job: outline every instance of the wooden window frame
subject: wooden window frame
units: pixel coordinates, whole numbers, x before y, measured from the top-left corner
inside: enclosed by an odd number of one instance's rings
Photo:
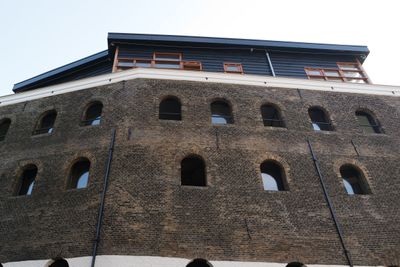
[[[241,74],[245,73],[243,71],[243,67],[241,63],[224,62],[223,61],[224,71],[226,73],[236,73]],[[228,68],[230,66],[238,67],[239,71],[229,71]]]
[[[371,82],[368,76],[359,61],[355,62],[336,62],[338,68],[323,68],[305,67],[304,69],[307,76],[309,80],[320,78],[326,81],[335,81],[335,80],[344,82],[353,83],[351,80],[357,80],[362,81],[367,84],[370,84]],[[346,65],[356,66],[357,70],[345,70],[341,67]],[[359,73],[361,77],[350,77],[345,73],[351,73],[351,72],[355,73]],[[332,76],[327,74],[326,72],[337,72],[340,76]],[[318,71],[322,75],[309,74],[309,71]]]
[[[138,67],[147,68],[171,69],[180,70],[203,71],[202,63],[199,61],[186,61],[182,60],[182,53],[176,53],[154,52],[151,58],[134,58],[124,57],[118,58],[118,47],[117,47],[114,61],[113,72],[121,71]],[[177,60],[171,59],[157,59],[157,55],[173,55],[177,57]],[[164,67],[166,68],[161,67],[157,67],[157,64],[167,64],[176,65],[176,68],[170,67],[172,68]],[[130,66],[119,66],[120,62],[125,62],[132,65]],[[148,64],[148,66],[137,66],[138,62]]]

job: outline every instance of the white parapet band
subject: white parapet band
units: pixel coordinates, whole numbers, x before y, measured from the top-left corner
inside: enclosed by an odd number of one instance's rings
[[[187,267],[185,266],[192,261],[190,259],[166,257],[144,256],[134,256],[112,255],[100,255],[96,257],[96,262],[95,267]],[[285,267],[287,263],[257,262],[233,261],[210,261],[211,267]],[[53,261],[48,259],[49,260],[39,260],[29,261],[11,262],[3,264],[4,267],[46,267]],[[87,256],[88,257],[78,257],[65,259],[68,261],[69,267],[89,267],[91,262],[91,257]],[[307,267],[346,267],[346,265],[309,265],[305,263]],[[364,266],[356,266],[360,267]]]
[[[400,96],[400,86],[361,84],[309,80],[305,79],[275,77],[258,75],[240,74],[233,74],[213,72],[178,70],[147,68],[137,68],[128,70],[101,75],[64,83],[0,97],[0,106],[4,106],[33,100],[90,88],[141,78],[150,79],[177,80],[216,83],[246,85],[267,87],[325,91],[364,94],[393,96],[397,97]]]

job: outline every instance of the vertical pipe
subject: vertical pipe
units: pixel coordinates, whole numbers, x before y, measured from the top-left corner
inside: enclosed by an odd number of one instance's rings
[[[353,267],[353,264],[350,256],[350,252],[347,249],[344,240],[343,233],[337,218],[335,210],[329,196],[323,177],[320,169],[319,164],[314,152],[311,144],[309,140],[307,140],[308,145],[314,164],[315,167],[323,190],[324,196],[326,200],[332,217],[337,231],[339,236],[340,242],[342,246],[344,253],[349,265]]]
[[[96,230],[96,236],[94,240],[93,247],[92,259],[91,263],[91,267],[94,267],[96,258],[98,245],[100,240],[100,236],[101,230],[104,207],[105,197],[108,184],[108,181],[111,164],[113,154],[116,130],[112,129],[111,141],[110,142],[108,156],[107,164],[104,176],[103,186],[103,190],[101,195],[101,199],[99,208],[98,215]]]
[[[267,50],[265,51],[269,66],[271,70],[273,78],[274,77],[276,77],[276,75],[273,67],[272,62],[270,58],[270,56]]]

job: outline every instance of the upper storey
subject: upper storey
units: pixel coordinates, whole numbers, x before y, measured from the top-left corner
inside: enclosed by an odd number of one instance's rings
[[[340,45],[273,41],[241,39],[159,35],[113,33],[108,33],[108,50],[96,54],[50,71],[14,85],[13,91],[17,93],[38,88],[108,73],[121,71],[133,68],[156,68],[243,74],[323,80],[358,83],[371,83],[361,65],[369,53],[368,47],[364,46]]]

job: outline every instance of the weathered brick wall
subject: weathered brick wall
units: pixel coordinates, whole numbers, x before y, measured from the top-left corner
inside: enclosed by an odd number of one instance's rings
[[[305,140],[309,138],[313,145],[344,233],[346,243],[356,265],[395,264],[399,259],[400,223],[400,178],[399,152],[400,144],[400,98],[393,97],[246,86],[176,81],[134,80],[128,82],[84,90],[0,108],[0,118],[7,117],[13,119],[6,141],[0,142],[0,262],[48,258],[57,256],[70,257],[90,255],[95,232],[97,214],[112,128],[117,130],[99,254],[116,254],[166,256],[191,258],[202,257],[211,260],[231,260],[281,262],[299,261],[308,264],[347,264]],[[188,154],[199,154],[206,162],[208,184],[207,188],[180,187],[180,161]],[[268,192],[263,190],[259,166],[265,159],[276,159],[284,165],[290,190],[283,192]],[[364,170],[372,193],[368,195],[347,196],[338,171],[343,163],[354,163]],[[73,160],[86,155],[92,162],[88,189],[65,190],[68,170]],[[13,196],[19,171],[27,163],[35,163],[40,169],[32,196]],[[220,98],[226,99],[232,104],[235,123],[231,125],[213,126],[210,122],[210,102]],[[162,98],[169,95],[178,96],[182,102],[182,121],[158,121],[158,104]],[[329,113],[335,128],[334,132],[313,132],[306,109],[313,105],[323,106]],[[358,125],[354,112],[359,107],[371,109],[382,124],[385,134],[363,134]],[[281,108],[287,129],[263,127],[259,106],[266,102],[275,103]],[[54,133],[49,136],[31,136],[36,120],[42,112],[54,107],[58,112]],[[102,125],[98,126],[80,127],[79,122],[84,108],[91,100],[100,100],[104,104]],[[356,153],[351,140],[356,144],[360,155]]]

